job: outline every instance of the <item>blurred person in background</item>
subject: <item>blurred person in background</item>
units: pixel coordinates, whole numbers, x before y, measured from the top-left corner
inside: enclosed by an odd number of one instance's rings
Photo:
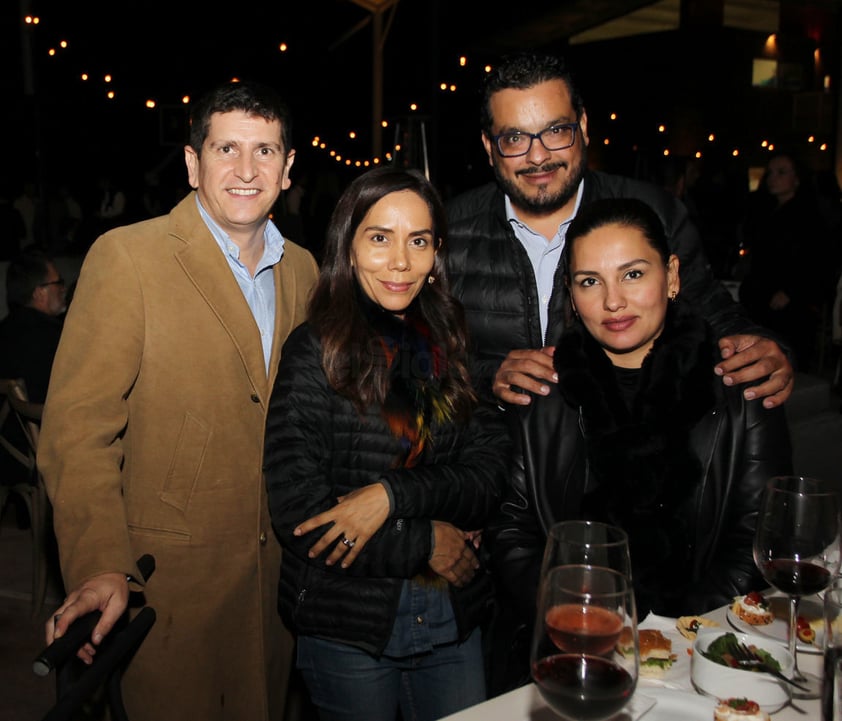
[[[0,323],[0,378],[23,378],[29,399],[32,403],[41,403],[45,401],[53,361],[61,335],[63,317],[66,307],[66,285],[52,258],[39,248],[32,246],[26,248],[11,261],[6,270],[6,300],[9,313]]]
[[[62,322],[65,309],[65,283],[51,257],[38,248],[33,246],[26,248],[11,260],[6,270],[6,300],[9,312],[0,322],[0,379],[22,379],[30,403],[44,404],[53,362],[62,331]],[[34,476],[4,448],[0,447],[0,483],[7,485],[36,481]],[[5,420],[4,434],[13,445],[25,452],[27,448],[27,441],[15,418],[10,417]],[[30,523],[25,505],[16,493],[10,497],[16,505],[17,524],[21,528],[28,528]]]
[[[797,370],[810,372],[819,341],[817,336],[823,307],[833,297],[835,260],[824,216],[808,171],[794,153],[780,149],[770,156],[761,183],[750,199],[747,214],[742,226],[743,242],[748,251],[748,271],[740,284],[739,299],[756,322],[779,333],[793,348]]]

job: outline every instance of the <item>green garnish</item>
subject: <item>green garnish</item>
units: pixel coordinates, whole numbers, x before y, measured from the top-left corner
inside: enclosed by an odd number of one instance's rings
[[[744,668],[736,662],[738,641],[734,633],[727,632],[710,643],[706,651],[701,652],[704,657],[716,663],[734,668]],[[779,662],[766,650],[750,644],[749,648],[768,666],[778,671],[782,670]]]

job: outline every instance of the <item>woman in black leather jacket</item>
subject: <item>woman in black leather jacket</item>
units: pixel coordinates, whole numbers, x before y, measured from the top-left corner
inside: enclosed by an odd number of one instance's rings
[[[399,706],[404,718],[431,721],[486,699],[480,627],[490,614],[493,595],[491,574],[480,562],[480,531],[500,502],[510,456],[510,441],[497,411],[478,408],[467,372],[466,333],[460,305],[449,294],[444,258],[444,210],[431,184],[419,173],[385,166],[358,177],[341,196],[329,226],[324,260],[305,323],[291,334],[284,348],[267,420],[265,468],[272,521],[284,550],[279,589],[279,609],[285,624],[297,636],[297,663],[322,721],[394,721]]]
[[[725,387],[710,370],[718,352],[714,333],[693,308],[684,307],[679,298],[678,258],[670,254],[660,220],[650,207],[638,199],[604,199],[582,208],[568,231],[563,263],[575,320],[556,346],[553,363],[560,379],[550,395],[508,411],[515,443],[515,470],[499,514],[491,521],[487,535],[503,604],[528,638],[533,618],[541,559],[548,530],[557,521],[585,518],[616,524],[628,531],[639,619],[650,612],[670,616],[704,613],[762,585],[752,557],[752,541],[760,497],[767,478],[792,471],[789,434],[783,409],[764,409],[759,401],[745,401],[739,387]],[[526,681],[529,667],[516,669]]]

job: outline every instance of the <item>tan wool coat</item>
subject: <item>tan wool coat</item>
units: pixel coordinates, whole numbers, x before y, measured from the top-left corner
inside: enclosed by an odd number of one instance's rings
[[[156,569],[145,588],[146,602],[157,611],[157,620],[122,680],[128,717],[133,721],[281,721],[293,643],[278,617],[276,601],[281,551],[270,526],[262,468],[266,410],[284,339],[304,319],[306,302],[317,277],[316,263],[308,252],[286,240],[282,261],[275,266],[276,317],[270,376],[267,380],[259,330],[224,256],[199,215],[193,192],[165,216],[111,231],[95,242],[84,262],[53,367],[38,456],[53,506],[64,581],[69,591],[96,574],[118,571],[137,576],[134,561],[147,552],[156,558]]]

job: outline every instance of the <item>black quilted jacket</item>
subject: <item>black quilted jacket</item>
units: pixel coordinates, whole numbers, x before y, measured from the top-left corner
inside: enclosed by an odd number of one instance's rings
[[[449,234],[449,254],[448,267],[453,293],[463,303],[470,332],[475,365],[472,374],[481,391],[488,392],[496,370],[510,350],[554,345],[565,326],[564,310],[567,294],[560,269],[556,274],[549,310],[549,323],[545,343],[541,336],[536,283],[527,253],[517,239],[505,216],[505,196],[494,182],[456,197],[448,206]],[[683,204],[656,186],[636,180],[589,170],[585,175],[583,204],[603,197],[636,197],[648,203],[655,209],[665,226],[671,249],[680,259],[681,299],[699,310],[720,337],[735,333],[752,333],[769,337],[771,333],[754,325],[720,282],[715,279],[704,255],[700,237]]]
[[[434,429],[434,439],[422,464],[412,468],[390,468],[400,449],[377,408],[361,416],[351,404],[329,387],[321,367],[321,346],[306,324],[294,331],[286,342],[268,414],[265,456],[265,471],[272,522],[284,550],[279,590],[279,612],[292,633],[316,636],[352,645],[379,656],[390,637],[403,581],[425,570],[431,550],[431,520],[447,521],[463,530],[479,530],[499,504],[510,461],[510,440],[496,410],[478,410],[467,426],[448,425]],[[297,524],[335,505],[337,497],[381,478],[388,480],[394,499],[393,513],[348,569],[326,566],[323,558],[309,559],[306,553],[322,532],[293,537],[292,530]],[[461,640],[483,622],[491,608],[493,590],[489,571],[481,570],[467,587],[450,590]]]

